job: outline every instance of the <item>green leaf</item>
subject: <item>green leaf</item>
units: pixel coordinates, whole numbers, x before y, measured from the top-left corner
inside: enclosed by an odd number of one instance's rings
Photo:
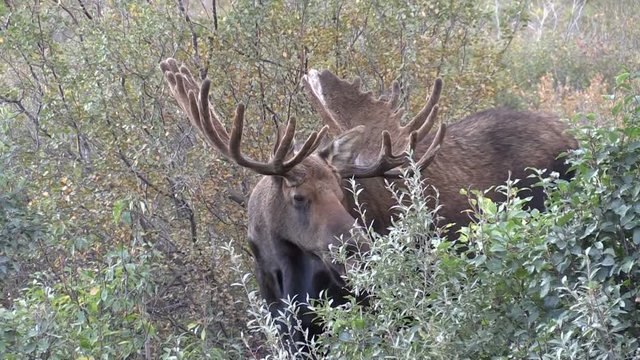
[[[614,115],[618,115],[620,112],[622,108],[623,104],[623,102],[618,102],[612,107],[611,112]]]
[[[629,72],[625,72],[621,74],[620,74],[615,77],[615,80],[616,86],[619,86],[625,82],[630,77],[630,73]]]
[[[540,290],[540,297],[543,298],[547,295],[550,289],[550,281],[548,278],[544,278]]]
[[[503,267],[503,262],[499,259],[489,259],[485,264],[487,269],[495,273],[498,273]]]
[[[132,223],[132,219],[131,212],[129,211],[124,211],[122,214],[122,218],[123,222],[127,225],[131,225]]]
[[[123,200],[118,200],[114,203],[112,211],[112,215],[114,223],[119,223],[121,216],[123,210],[125,206],[125,201]]]
[[[352,338],[351,334],[347,331],[342,331],[341,333],[340,331],[339,339],[344,342],[350,342]]]
[[[363,330],[365,327],[365,322],[363,318],[361,317],[354,319],[352,322],[353,327],[358,330]]]
[[[635,259],[631,257],[626,257],[622,265],[620,267],[620,271],[628,274],[631,270],[635,264]]]
[[[593,223],[588,224],[580,238],[583,239],[587,237],[593,233],[596,229],[597,227],[597,223],[595,222],[591,222]],[[601,246],[599,247],[600,249],[602,248],[602,244],[601,243],[596,246]]]
[[[91,344],[90,340],[86,337],[82,337],[80,340],[80,346],[82,349],[89,350],[91,349]]]
[[[610,256],[606,256],[602,262],[601,261],[601,265],[606,266],[611,266],[615,264],[615,260],[614,257]]]

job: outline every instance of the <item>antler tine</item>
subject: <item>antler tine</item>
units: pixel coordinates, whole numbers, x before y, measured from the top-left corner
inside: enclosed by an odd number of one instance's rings
[[[202,88],[208,80],[207,78],[200,87],[191,72],[187,67],[178,65],[175,59],[170,58],[160,63],[160,65],[170,85],[171,91],[181,107],[189,114],[189,108],[183,106],[189,102],[189,92],[199,93],[200,104],[201,104],[199,113],[206,119],[200,119],[193,118],[192,123],[200,130],[204,132],[202,120],[206,125],[210,124],[217,134],[217,135],[224,143],[228,142],[229,135],[225,127],[219,119],[208,100],[210,84],[209,83],[206,91],[202,91]]]
[[[319,132],[313,131],[309,136],[301,148],[294,157],[284,163],[283,166],[286,169],[290,169],[312,153],[316,150],[325,134],[326,134],[328,130],[328,126],[325,125]]]
[[[198,87],[184,78],[179,69],[177,63],[174,59],[170,58],[160,63],[160,66],[168,82],[172,94],[177,101],[179,105],[188,115],[192,115],[189,97],[189,91],[197,92]],[[199,121],[198,121],[190,116],[190,120],[197,126]],[[189,89],[185,87],[185,81],[190,85]]]
[[[252,169],[259,173],[263,174],[266,170],[264,164],[245,157],[242,153],[240,145],[242,138],[242,133],[244,125],[244,111],[245,109],[243,104],[238,104],[233,121],[228,148],[231,158],[236,161],[239,165]],[[269,175],[274,175],[270,173]]]
[[[307,157],[319,146],[321,140],[328,130],[328,126],[324,126],[319,132],[315,131],[311,133],[299,151],[294,156],[294,157],[284,162],[282,161],[291,148],[295,133],[296,125],[296,121],[294,117],[291,117],[287,124],[284,136],[277,142],[272,161],[276,166],[280,166],[287,171]]]
[[[166,74],[167,72],[171,73],[175,73],[179,72],[178,69],[177,62],[172,58],[168,58],[160,63],[161,70]]]
[[[430,165],[432,161],[433,161],[439,150],[446,134],[446,124],[441,124],[438,130],[432,143],[428,149],[425,153],[416,164],[416,170],[421,171]]]
[[[420,172],[430,165],[435,158],[441,146],[443,141],[446,134],[446,124],[441,124],[429,148],[416,163],[415,169]],[[386,172],[383,176],[386,178],[398,178],[402,176],[402,172],[396,169]],[[410,170],[407,175],[410,176],[414,174],[413,170]]]
[[[405,153],[409,154],[414,152],[417,142],[419,135],[418,131],[415,131],[411,133],[409,137],[409,141],[407,147],[407,151],[406,149]]]
[[[392,151],[391,138],[389,132],[383,130],[382,137],[383,139],[381,149],[376,161],[372,164],[368,166],[351,165],[340,171],[343,177],[363,178],[378,177],[397,178],[401,176],[402,172],[396,168],[406,164],[408,160],[405,154],[413,154],[419,139],[421,139],[428,133],[435,123],[438,112],[438,107],[434,104],[426,120],[419,129],[412,131],[409,135],[406,149],[401,155],[394,155]],[[427,150],[416,163],[416,167],[420,172],[431,163],[437,154],[444,139],[446,131],[446,126],[441,124],[432,142]]]
[[[391,138],[390,133],[386,130],[382,132],[382,142],[380,151],[376,161],[370,165],[364,166],[355,165],[355,164],[346,167],[340,171],[343,177],[368,178],[382,176],[388,171],[405,163],[406,161],[404,153],[399,155],[394,155],[392,151]]]
[[[227,147],[228,137],[224,128],[211,110],[208,98],[210,86],[210,80],[205,80],[200,87],[187,68],[183,66],[180,69],[174,59],[169,59],[160,63],[160,65],[169,84],[170,90],[180,106],[187,114],[190,121],[205,137],[208,143],[221,152],[224,156],[229,157]]]
[[[382,139],[383,137],[381,153],[379,157],[382,160],[386,158],[392,157],[392,149],[390,133],[386,130],[385,129],[382,133]],[[382,156],[384,153],[384,157]]]
[[[174,74],[175,76],[177,87],[176,85],[177,94],[185,99],[181,101],[187,102],[188,105],[190,101],[189,93],[193,93],[195,97],[195,89],[188,90],[184,85],[185,82],[184,77],[179,74]],[[194,121],[197,125],[199,123],[199,119],[197,118],[198,112],[194,113],[192,111],[190,119]],[[192,110],[193,108],[191,105],[184,110]],[[185,104],[180,104],[184,107]]]
[[[413,132],[417,133],[417,138],[419,139],[423,138],[426,134],[430,132],[431,129],[434,125],[437,119],[438,112],[439,108],[438,105],[434,105],[426,120],[423,124],[419,129],[412,132],[413,134]]]
[[[289,160],[284,161],[284,158],[291,148],[295,132],[296,123],[294,117],[290,118],[287,127],[286,132],[277,149],[274,156],[270,162],[266,163],[253,160],[248,158],[243,155],[240,148],[244,118],[244,107],[240,104],[237,108],[230,136],[229,147],[230,156],[240,165],[251,169],[263,175],[283,175],[311,154],[319,144],[321,138],[327,132],[328,126],[323,127],[320,132],[313,132],[303,145],[300,151]]]
[[[206,115],[203,114],[208,114],[207,107],[208,109],[208,99],[204,104],[196,99],[196,95],[193,91],[189,91],[188,95],[189,107],[188,113],[191,121],[200,131],[204,136],[206,141],[220,152],[226,157],[230,157],[227,148],[227,144],[212,127],[211,122],[205,119]],[[201,90],[201,94],[204,91],[205,95],[209,88]],[[203,88],[206,86],[203,83]]]
[[[284,158],[290,150],[292,142],[294,138],[296,127],[296,121],[295,117],[290,117],[287,123],[285,133],[283,137],[279,141],[276,149],[274,152],[273,161],[282,163]]]
[[[400,86],[398,82],[394,80],[392,84],[392,89],[391,96],[389,100],[389,105],[391,109],[395,109],[397,106],[399,98],[400,92]]]
[[[200,103],[199,101],[200,121],[200,129],[207,139],[209,139],[213,146],[223,152],[225,156],[229,157],[229,153],[227,144],[229,143],[229,138],[227,132],[216,117],[211,114],[208,96],[211,84],[210,79],[205,79],[202,84],[200,90]],[[220,126],[225,131],[223,132],[219,131]],[[219,126],[215,127],[217,123]]]
[[[183,80],[183,84],[187,86],[189,86],[184,89],[190,90],[194,90],[198,88],[198,85],[195,79],[189,69],[182,65],[179,70],[178,74],[182,75]]]
[[[319,146],[321,144],[322,140],[329,130],[329,126],[327,125],[326,125],[321,128],[321,129],[318,133],[318,134],[315,141],[309,148],[308,152],[311,153],[315,151]]]
[[[405,133],[409,133],[421,127],[426,119],[428,118],[431,113],[433,108],[437,103],[440,97],[442,89],[443,83],[442,78],[437,78],[434,83],[431,95],[430,95],[426,104],[414,118],[401,129]]]
[[[204,120],[211,125],[220,139],[225,142],[229,142],[229,135],[226,129],[215,112],[208,99],[211,82],[209,79],[205,79],[200,88],[200,103],[204,105],[201,109],[201,113],[206,118]],[[182,66],[180,69],[184,79],[189,82],[189,85],[195,88],[198,88],[194,78],[188,68]],[[205,85],[207,86],[205,92]]]

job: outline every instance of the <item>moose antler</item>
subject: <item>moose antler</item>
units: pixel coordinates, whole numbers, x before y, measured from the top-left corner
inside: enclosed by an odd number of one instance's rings
[[[322,71],[312,70],[302,79],[305,89],[314,107],[333,132],[341,133],[353,128],[364,125],[364,129],[362,143],[376,143],[382,133],[382,147],[376,155],[375,148],[367,147],[359,149],[362,154],[361,158],[374,159],[370,165],[351,165],[341,170],[341,175],[361,178],[381,176],[396,177],[400,175],[400,171],[393,169],[407,164],[406,153],[415,153],[416,144],[425,139],[437,120],[438,107],[437,103],[441,94],[443,83],[440,78],[435,80],[431,94],[422,109],[404,127],[399,124],[405,110],[397,107],[401,88],[397,81],[393,82],[390,95],[375,99],[370,92],[363,92],[360,88],[361,83],[360,78],[355,78],[353,82],[343,80],[326,70]],[[444,139],[446,127],[441,124],[429,147],[417,162],[418,171],[426,168],[436,155]],[[392,147],[406,149],[398,155],[393,154]]]
[[[437,112],[437,107],[434,107],[423,125],[417,130],[410,132],[407,148],[403,153],[396,155],[392,153],[391,137],[388,131],[384,130],[382,133],[382,146],[376,161],[371,164],[362,166],[355,164],[343,167],[340,172],[343,177],[365,178],[378,177],[400,177],[402,173],[397,168],[407,164],[407,154],[413,154],[417,140],[423,136],[423,132],[428,132],[433,125]],[[446,132],[446,126],[441,124],[432,142],[427,150],[416,163],[416,170],[421,171],[431,163],[437,154],[442,143]]]
[[[292,152],[292,146],[295,135],[296,121],[292,116],[288,121],[284,135],[275,142],[273,155],[269,162],[260,162],[247,157],[241,151],[242,132],[244,123],[244,104],[237,104],[230,135],[209,102],[209,92],[212,82],[207,78],[199,85],[191,73],[184,65],[179,67],[175,59],[170,58],[160,63],[160,65],[173,95],[181,108],[186,112],[191,123],[198,128],[207,141],[223,155],[228,158],[232,159],[238,164],[264,175],[283,175],[314,152],[319,145],[329,127],[325,126],[318,132],[314,131],[309,136],[298,152],[293,155],[290,159],[286,160],[287,155]]]
[[[352,82],[340,79],[328,70],[319,71],[312,69],[303,78],[304,88],[314,107],[332,132],[339,134],[361,125],[365,125],[368,129],[365,138],[370,139],[379,136],[382,130],[387,130],[391,134],[400,138],[421,127],[437,103],[441,94],[443,83],[440,78],[435,80],[432,91],[425,105],[415,117],[404,126],[399,125],[405,110],[398,108],[400,89],[398,82],[393,82],[390,96],[383,96],[376,99],[371,92],[364,92],[360,89],[361,83],[360,78],[356,77]]]

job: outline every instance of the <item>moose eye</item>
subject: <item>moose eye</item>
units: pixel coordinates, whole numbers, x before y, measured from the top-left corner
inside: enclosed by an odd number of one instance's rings
[[[297,205],[302,205],[306,203],[307,199],[304,195],[298,194],[294,194],[293,197],[294,203]]]

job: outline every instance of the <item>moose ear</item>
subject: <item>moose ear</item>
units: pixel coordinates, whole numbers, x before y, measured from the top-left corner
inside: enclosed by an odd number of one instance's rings
[[[354,128],[340,135],[331,142],[326,145],[320,150],[318,151],[318,155],[326,160],[326,161],[339,168],[344,167],[344,165],[351,164],[358,154],[356,150],[357,150],[362,139],[362,135],[364,132],[364,126],[362,125]]]

